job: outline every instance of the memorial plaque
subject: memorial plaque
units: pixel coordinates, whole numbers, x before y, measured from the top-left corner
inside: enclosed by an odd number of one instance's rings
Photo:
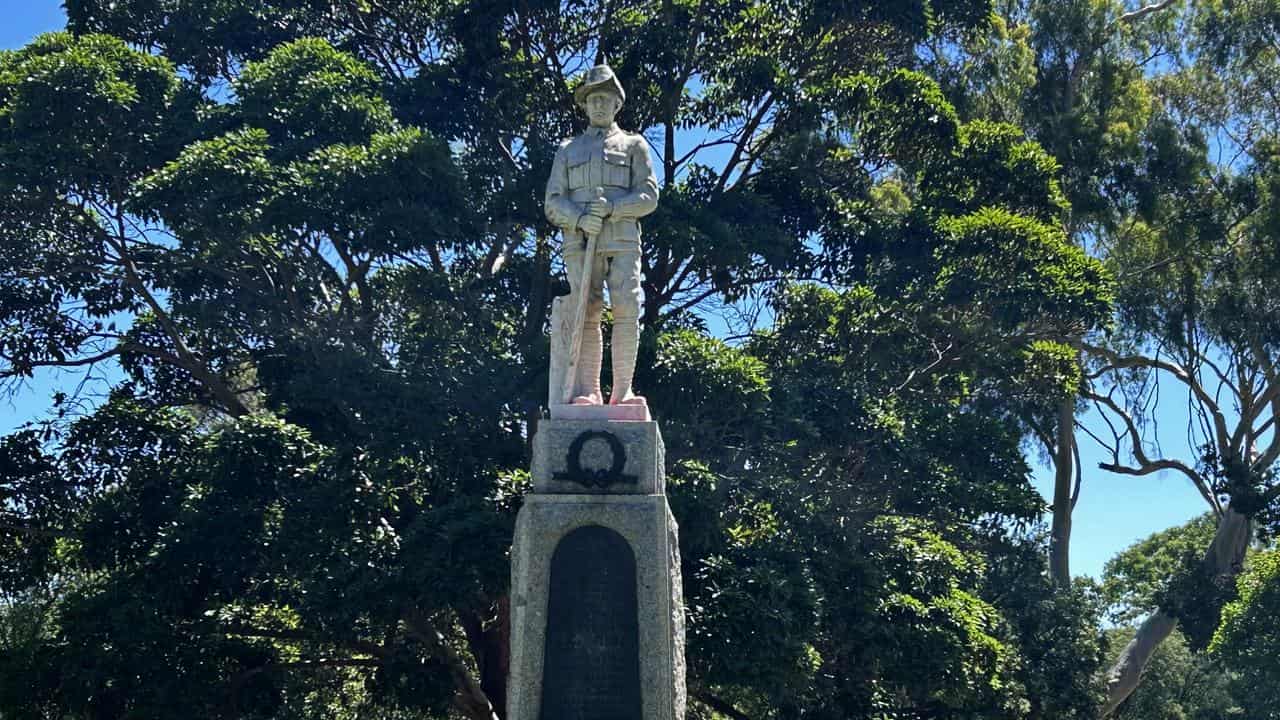
[[[641,701],[636,571],[635,556],[627,541],[615,531],[593,524],[572,531],[558,543],[550,565],[550,575],[540,720],[641,720]]]

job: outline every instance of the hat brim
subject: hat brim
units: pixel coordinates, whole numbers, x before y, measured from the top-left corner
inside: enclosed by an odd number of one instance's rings
[[[620,101],[625,102],[625,94],[621,85],[616,76],[610,76],[608,79],[593,83],[584,83],[574,90],[575,103],[580,106],[585,105],[587,97],[592,93],[598,90],[608,90],[616,94]]]

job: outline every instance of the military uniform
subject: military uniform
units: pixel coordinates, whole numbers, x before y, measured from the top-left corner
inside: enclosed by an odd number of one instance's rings
[[[571,286],[571,297],[578,297],[587,239],[579,226],[588,202],[598,199],[597,188],[613,205],[599,232],[592,268],[575,395],[598,395],[602,343],[600,320],[603,309],[603,287],[607,282],[614,319],[613,341],[614,387],[630,388],[638,342],[638,319],[642,304],[640,218],[657,209],[658,188],[648,145],[641,135],[622,131],[615,123],[607,128],[590,127],[586,132],[563,143],[556,153],[545,194],[545,212],[549,220],[564,231],[563,257]],[[580,105],[591,91],[606,86],[624,98],[621,88],[608,66],[595,66],[576,94]]]

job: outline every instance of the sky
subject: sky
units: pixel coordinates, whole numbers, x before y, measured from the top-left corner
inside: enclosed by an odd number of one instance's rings
[[[1186,521],[1208,510],[1198,493],[1183,476],[1168,472],[1139,478],[1114,475],[1097,469],[1098,463],[1109,460],[1093,442],[1082,436],[1080,440],[1084,470],[1082,488],[1073,516],[1071,563],[1073,574],[1100,577],[1105,562],[1125,547],[1151,534]],[[60,0],[0,0],[0,49],[20,48],[40,33],[60,29],[66,22]],[[44,416],[53,391],[71,392],[79,382],[78,374],[52,371],[38,374],[22,392],[9,399],[0,399],[0,436],[10,432],[19,425]],[[1163,449],[1171,457],[1190,458],[1190,452],[1178,429],[1186,427],[1187,417],[1174,411],[1158,418],[1162,427],[1175,429],[1163,434]],[[1033,482],[1042,495],[1052,496],[1053,471],[1033,456]],[[1085,415],[1085,424],[1099,424],[1098,417]],[[1162,403],[1162,408],[1180,405],[1180,403]]]

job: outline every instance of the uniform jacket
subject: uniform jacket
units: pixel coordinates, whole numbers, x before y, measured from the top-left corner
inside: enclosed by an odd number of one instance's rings
[[[648,146],[642,135],[622,131],[616,124],[607,129],[590,128],[584,133],[563,143],[556,153],[545,196],[546,217],[564,231],[566,253],[585,246],[585,238],[577,224],[587,202],[595,198],[595,187],[603,188],[604,194],[613,204],[612,213],[604,222],[597,244],[597,252],[621,252],[639,249],[640,231],[638,219],[654,211],[657,205],[658,187]]]

